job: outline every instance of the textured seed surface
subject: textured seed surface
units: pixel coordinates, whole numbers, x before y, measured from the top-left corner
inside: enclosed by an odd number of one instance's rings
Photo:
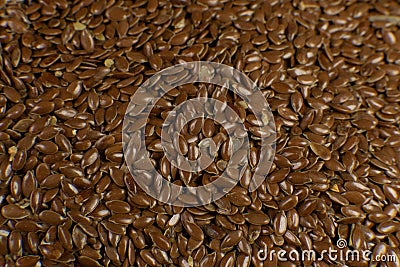
[[[261,263],[256,254],[262,248],[290,251],[334,249],[338,238],[346,239],[349,249],[370,250],[373,256],[392,254],[399,258],[400,222],[400,95],[399,91],[400,65],[400,4],[396,1],[262,1],[185,1],[146,0],[140,1],[62,1],[1,1],[0,14],[0,266],[315,266],[379,266],[373,262],[343,262],[324,257],[320,262],[279,262],[276,257]],[[195,187],[214,182],[224,171],[233,176],[239,169],[227,167],[231,159],[249,159],[239,182],[223,198],[202,207],[181,208],[161,203],[144,193],[129,171],[123,154],[122,127],[128,103],[139,87],[158,71],[174,65],[191,61],[208,61],[222,63],[240,70],[256,83],[269,103],[276,126],[276,153],[269,173],[261,173],[267,178],[256,191],[248,190],[258,163],[262,164],[260,141],[267,134],[259,127],[268,120],[258,120],[244,100],[225,88],[205,83],[185,84],[170,91],[157,102],[148,118],[136,118],[130,129],[145,129],[146,147],[129,146],[134,157],[148,153],[154,166],[164,178],[174,183]],[[247,130],[251,148],[231,153],[238,143],[227,136],[227,126],[211,119],[197,118],[187,122],[177,118],[177,141],[173,144],[182,155],[190,160],[201,159],[207,153],[216,157],[200,172],[181,171],[165,154],[160,139],[163,123],[173,109],[186,101],[198,97],[211,97],[223,102],[223,106],[207,107],[210,114],[229,106],[235,111]],[[165,81],[172,85],[187,77],[187,70],[179,67]],[[217,152],[207,151],[211,138],[217,146]],[[194,105],[185,110],[195,117],[198,108]],[[231,122],[233,113],[226,112],[223,120]],[[173,196],[180,201],[193,201],[190,197]],[[400,264],[387,261],[380,265],[391,267]],[[150,93],[142,98],[145,103],[154,96]],[[137,176],[146,180],[149,174],[142,173]],[[182,158],[176,158],[178,165],[184,164]],[[143,166],[143,160],[136,160],[137,166]],[[166,188],[161,194],[172,194]]]

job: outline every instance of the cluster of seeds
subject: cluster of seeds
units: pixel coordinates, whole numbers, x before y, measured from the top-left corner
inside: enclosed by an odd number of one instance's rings
[[[400,101],[400,4],[393,0],[372,1],[254,0],[142,0],[132,1],[102,0],[29,0],[25,1],[0,1],[0,266],[183,266],[187,267],[214,266],[368,266],[397,267],[400,263]],[[123,118],[131,97],[140,85],[159,70],[181,63],[199,60],[223,63],[242,71],[256,83],[268,101],[274,115],[277,138],[274,162],[264,183],[253,193],[248,190],[251,168],[257,164],[257,121],[243,102],[217,87],[198,84],[182,86],[171,92],[154,110],[146,126],[147,148],[160,172],[186,185],[197,179],[203,183],[214,180],[229,159],[224,128],[211,120],[193,120],[185,129],[180,148],[190,159],[198,156],[196,145],[204,137],[212,137],[222,145],[214,165],[194,177],[171,167],[163,155],[159,140],[160,126],[167,112],[184,100],[200,96],[208,96],[226,100],[243,120],[254,143],[249,153],[250,166],[238,184],[224,198],[205,206],[185,208],[160,203],[143,192],[129,172],[124,159],[122,141]],[[339,238],[347,241],[347,250],[371,250],[371,257],[393,255],[392,261],[379,262],[334,260],[325,255],[322,260],[278,261],[276,255],[263,261],[257,256],[260,249],[293,251],[314,250],[319,254],[330,247],[336,249]]]

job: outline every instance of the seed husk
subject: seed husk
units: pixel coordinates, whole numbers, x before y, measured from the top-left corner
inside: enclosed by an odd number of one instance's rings
[[[324,160],[329,160],[331,157],[331,151],[330,153],[329,149],[322,145],[315,143],[311,143],[310,147],[315,154],[320,157]]]
[[[22,219],[27,217],[30,215],[29,211],[17,205],[13,204],[9,204],[4,206],[3,206],[1,210],[1,213],[5,218],[10,219],[14,219],[14,220],[18,219]]]

